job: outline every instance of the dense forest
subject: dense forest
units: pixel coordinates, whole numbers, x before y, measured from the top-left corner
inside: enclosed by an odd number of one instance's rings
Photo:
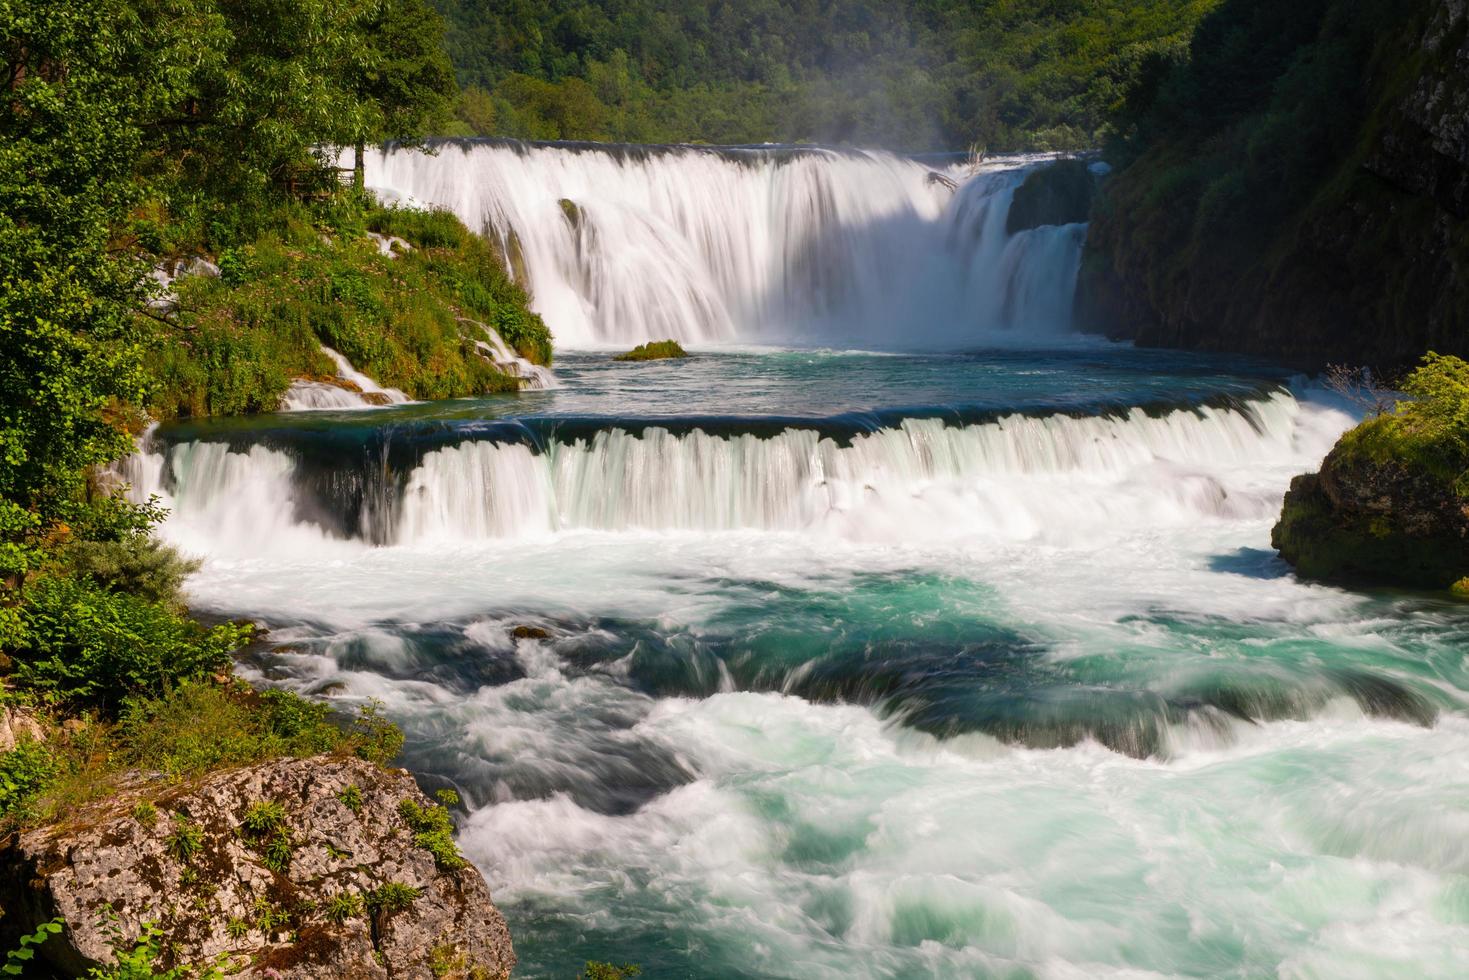
[[[1155,344],[1292,355],[1311,365],[1344,358],[1390,368],[1411,364],[1428,348],[1451,354],[1469,351],[1469,141],[1469,80],[1462,69],[1469,52],[1469,22],[1460,6],[1444,0],[1306,0],[1283,7],[1267,0],[1227,0],[1201,23],[1183,59],[1152,63],[1118,113],[1109,155],[1120,165],[1094,215],[1080,289],[1091,324],[1116,335]]]
[[[695,141],[722,143],[826,141],[915,150],[1078,148],[1092,146],[1132,80],[1149,61],[1182,52],[1194,25],[1218,0],[755,0],[746,3],[721,0],[433,0],[447,22],[447,46],[464,92],[458,111],[459,133],[542,139],[589,139],[650,142]]]

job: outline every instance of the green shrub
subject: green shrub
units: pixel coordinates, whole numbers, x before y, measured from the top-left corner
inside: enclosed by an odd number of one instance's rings
[[[251,266],[252,250],[245,248],[238,249],[227,249],[219,254],[218,264],[220,274],[219,278],[224,284],[232,287],[242,285],[250,278],[252,271]]]
[[[41,924],[34,932],[21,936],[18,941],[18,946],[6,953],[5,963],[0,967],[0,971],[9,976],[22,976],[25,972],[25,965],[33,959],[35,954],[35,947],[45,942],[51,937],[61,933],[64,924],[62,919],[58,918]]]
[[[1400,413],[1417,437],[1439,446],[1447,459],[1461,464],[1469,459],[1469,364],[1462,359],[1430,352],[1426,354],[1421,365],[1404,381],[1403,390],[1415,400],[1400,408]]]
[[[665,359],[676,359],[688,357],[687,353],[675,340],[669,340],[644,343],[627,352],[615,356],[613,360],[618,361],[631,362]]]
[[[330,708],[326,704],[309,700],[289,691],[276,689],[260,693],[261,714],[266,732],[283,747],[281,754],[296,755],[326,754],[340,749],[346,740],[343,730],[332,721]]]
[[[290,917],[282,908],[263,897],[254,900],[251,907],[251,911],[255,928],[263,932],[269,933],[286,924]]]
[[[364,904],[362,898],[355,893],[341,893],[331,898],[322,910],[323,917],[335,924],[340,924],[351,918],[358,918],[364,915]]]
[[[467,862],[460,853],[453,839],[454,827],[452,817],[444,807],[434,804],[422,806],[412,800],[404,800],[399,804],[398,812],[413,833],[413,844],[430,852],[433,856],[438,867],[445,870],[456,870],[467,866]]]
[[[0,817],[23,813],[35,795],[46,789],[57,776],[57,765],[52,753],[43,742],[21,741],[13,750],[0,754]]]
[[[367,906],[373,913],[392,914],[406,909],[421,896],[421,889],[396,882],[387,882],[369,892],[366,899]]]
[[[358,741],[356,752],[358,756],[379,766],[387,766],[402,749],[404,738],[402,731],[383,715],[381,702],[374,700],[361,707],[353,726],[353,731]]]
[[[1371,418],[1344,435],[1336,451],[1345,463],[1358,454],[1377,464],[1405,465],[1430,475],[1460,497],[1469,497],[1469,364],[1460,358],[1428,353],[1422,364],[1403,381],[1401,387],[1412,399],[1400,401],[1395,412]]]
[[[534,363],[550,366],[553,357],[551,336],[538,316],[522,306],[506,304],[497,306],[489,322],[508,346],[521,356]]]
[[[114,711],[129,695],[158,695],[177,683],[224,668],[233,652],[248,640],[251,628],[230,624],[208,628],[144,597],[109,590],[92,581],[74,578],[46,578],[30,586],[20,611],[22,639],[10,653],[15,663],[14,682],[38,690],[71,707],[92,706]]]
[[[288,869],[295,847],[295,842],[286,827],[286,816],[283,807],[275,801],[256,801],[248,806],[241,822],[241,834],[248,845],[262,855],[262,864],[268,869],[277,873],[283,873]]]
[[[162,969],[156,965],[163,954],[163,933],[155,922],[144,923],[140,937],[130,942],[125,939],[120,929],[116,928],[114,915],[114,928],[112,932],[114,962],[106,966],[95,966],[86,974],[87,980],[223,980],[224,974],[215,966],[201,968],[183,965]]]
[[[168,695],[152,698],[133,698],[126,702],[119,722],[119,761],[179,778],[227,765],[240,765],[281,756],[307,756],[336,750],[348,739],[327,717],[325,710],[285,691],[258,696],[206,683],[184,683]]]
[[[608,962],[592,961],[587,961],[582,971],[579,975],[579,980],[629,980],[642,974],[641,968],[633,964],[625,964],[620,967]]]
[[[356,784],[350,784],[338,794],[338,799],[346,806],[355,813],[360,813],[364,802],[362,792]]]
[[[368,216],[367,227],[376,233],[403,238],[416,248],[439,248],[456,249],[462,247],[471,234],[452,212],[441,209],[428,210],[394,206],[375,210]]]
[[[68,545],[62,554],[73,574],[111,591],[130,593],[146,601],[181,607],[180,593],[184,580],[200,567],[198,561],[184,558],[176,550],[149,534],[135,533],[114,541],[78,541]]]
[[[250,804],[247,808],[241,822],[242,828],[247,837],[264,838],[284,829],[286,817],[283,807],[275,801],[257,801]]]
[[[176,813],[172,816],[174,820],[174,829],[167,839],[166,844],[169,853],[180,863],[188,864],[203,848],[203,829],[200,825],[190,822],[186,814]]]
[[[158,817],[158,811],[152,803],[147,801],[140,801],[132,808],[132,818],[142,826],[149,828],[155,827]]]
[[[257,848],[262,857],[262,863],[267,869],[280,874],[286,873],[294,852],[295,843],[289,834],[281,830],[263,841]]]

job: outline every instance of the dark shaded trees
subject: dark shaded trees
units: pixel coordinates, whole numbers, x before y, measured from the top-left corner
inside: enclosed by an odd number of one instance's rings
[[[449,24],[446,42],[461,83],[475,95],[459,114],[467,129],[487,135],[662,141],[843,141],[908,149],[962,149],[977,140],[991,148],[1091,146],[1148,55],[1184,48],[1195,23],[1218,0],[854,0],[746,0],[432,0]],[[590,83],[597,102],[591,103],[577,81]]]

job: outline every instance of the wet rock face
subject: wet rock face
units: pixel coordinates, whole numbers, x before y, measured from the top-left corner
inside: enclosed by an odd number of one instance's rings
[[[1428,65],[1398,107],[1397,112],[1365,164],[1366,168],[1405,190],[1434,199],[1441,208],[1460,219],[1469,218],[1469,83],[1469,4],[1462,0],[1440,0],[1419,43],[1419,52]]]
[[[1033,170],[1015,192],[1007,218],[1007,233],[1012,235],[1022,231],[1049,225],[1063,225],[1087,221],[1097,180],[1091,172],[1087,160],[1069,159]]]
[[[360,759],[324,758],[282,760],[212,775],[193,787],[179,788],[141,781],[115,798],[79,812],[64,823],[24,832],[0,856],[0,903],[8,908],[3,925],[7,934],[60,915],[66,931],[45,944],[41,952],[60,971],[77,974],[113,960],[115,947],[130,948],[149,922],[157,925],[166,963],[218,964],[230,974],[287,978],[505,978],[515,964],[509,933],[481,875],[472,867],[442,869],[421,845],[398,809],[404,801],[431,806],[406,771],[386,772]]]

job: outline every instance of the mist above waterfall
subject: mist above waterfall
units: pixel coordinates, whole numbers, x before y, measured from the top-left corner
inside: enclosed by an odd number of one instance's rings
[[[911,350],[1046,344],[1070,333],[1072,297],[1085,225],[1049,226],[1009,235],[1004,229],[1011,196],[1036,158],[1003,158],[975,168],[954,164],[943,169],[957,190],[930,179],[932,167],[888,153],[810,149],[600,147],[484,141],[443,144],[435,155],[395,149],[369,155],[367,182],[385,198],[448,209],[496,240],[561,346],[623,346],[666,337],[693,344],[745,343]]]

